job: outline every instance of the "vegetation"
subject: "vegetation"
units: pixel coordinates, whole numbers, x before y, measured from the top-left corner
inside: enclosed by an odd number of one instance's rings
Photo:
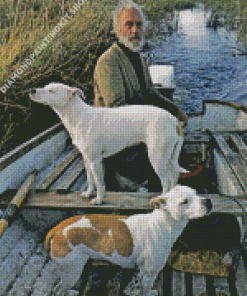
[[[216,18],[220,17],[224,17],[229,28],[237,28],[238,32],[238,35],[239,39],[243,40],[247,48],[247,20],[246,16],[247,12],[247,0],[203,0],[200,2],[204,2],[209,8],[213,10],[213,13]]]
[[[27,91],[30,87],[42,86],[51,81],[58,81],[82,88],[86,94],[88,98],[92,98],[92,83],[94,66],[99,55],[113,42],[115,37],[112,31],[111,13],[118,0],[6,0],[0,2],[0,42],[1,46],[0,59],[0,89],[5,86],[5,94],[0,90],[0,150],[9,138],[13,137],[17,124],[21,125],[24,122],[29,122],[31,113],[30,102]],[[143,5],[144,11],[150,22],[147,37],[152,38],[158,35],[160,28],[163,32],[170,33],[174,25],[172,21],[174,10],[192,6],[196,4],[196,0],[135,0],[138,4]],[[225,11],[234,16],[239,18],[239,32],[247,41],[247,26],[245,16],[247,12],[242,0],[203,0],[209,5],[221,11]],[[55,34],[54,31],[60,22],[60,27]],[[28,61],[32,55],[31,64],[27,65]],[[36,104],[32,102],[32,109]],[[53,37],[49,36],[53,31]]]
[[[31,113],[27,90],[32,87],[45,85],[49,81],[59,81],[82,88],[89,99],[92,92],[92,82],[94,66],[98,57],[113,41],[115,37],[112,33],[111,13],[118,0],[36,0],[32,1],[26,0],[6,0],[0,2],[0,26],[1,34],[0,40],[1,44],[0,61],[0,87],[6,93],[0,92],[0,149],[12,135],[17,123],[28,122]],[[150,39],[158,30],[157,21],[165,20],[163,28],[171,18],[174,9],[183,7],[193,4],[195,0],[152,0],[146,1],[140,0],[136,3],[144,6],[145,13],[150,21],[148,35]],[[50,35],[62,20],[62,25],[51,39]],[[29,63],[31,55],[35,56]],[[43,44],[43,48],[38,47]]]

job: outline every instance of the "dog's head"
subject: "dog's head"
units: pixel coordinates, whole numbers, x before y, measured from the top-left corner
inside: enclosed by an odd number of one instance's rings
[[[212,208],[212,203],[210,199],[201,197],[197,195],[195,190],[191,188],[186,186],[182,186],[178,185],[170,191],[162,196],[155,198],[150,201],[150,205],[153,207],[158,207],[158,208],[167,210],[170,214],[175,220],[188,220],[201,217],[207,215],[211,212]]]
[[[68,102],[74,98],[78,97],[84,98],[84,94],[82,90],[79,89],[74,87],[70,87],[61,83],[51,83],[42,88],[31,89],[29,95],[30,97],[33,101],[47,105],[57,108],[65,106]]]

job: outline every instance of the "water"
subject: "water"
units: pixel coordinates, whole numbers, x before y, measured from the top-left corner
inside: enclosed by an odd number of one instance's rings
[[[202,101],[208,99],[213,100],[222,99],[230,101],[236,100],[241,103],[247,104],[247,57],[242,55],[233,55],[242,44],[237,41],[237,36],[235,31],[228,31],[223,28],[214,29],[206,27],[206,23],[211,13],[203,11],[203,7],[197,7],[191,10],[185,10],[178,13],[178,29],[176,33],[162,41],[155,48],[149,55],[152,64],[169,64],[175,66],[176,82],[177,87],[174,96],[174,100],[187,112],[201,112],[202,106]]]

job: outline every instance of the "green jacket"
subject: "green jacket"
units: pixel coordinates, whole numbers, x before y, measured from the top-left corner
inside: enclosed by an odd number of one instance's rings
[[[94,73],[94,91],[95,97],[94,106],[105,106],[109,107],[125,105],[137,94],[141,92],[137,76],[133,67],[130,61],[122,49],[115,42],[107,51],[102,54],[98,60]],[[156,91],[152,83],[145,58],[141,54],[142,64],[143,62],[144,76],[150,101],[144,103],[164,108],[178,118],[179,109],[176,105]]]

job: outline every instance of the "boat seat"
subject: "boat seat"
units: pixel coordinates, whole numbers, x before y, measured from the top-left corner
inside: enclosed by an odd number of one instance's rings
[[[219,160],[218,164],[221,163],[221,166],[218,167],[216,162],[216,172],[218,169],[218,176],[219,189],[220,193],[231,195],[238,195],[244,194],[247,190],[247,183],[246,152],[246,145],[242,139],[236,134],[229,135],[227,134],[223,135],[218,133],[212,133],[210,132],[215,142],[217,149],[215,152],[215,157]],[[223,163],[225,163],[225,171],[229,171],[228,173],[224,172],[221,172]],[[226,178],[230,179],[230,181],[226,181]]]
[[[172,295],[172,283],[168,281],[172,278],[172,271],[175,270],[185,273],[185,284],[186,296],[193,295],[193,279],[192,275],[197,274],[206,276],[206,295],[212,296],[217,295],[214,285],[214,277],[227,278],[229,286],[229,291],[231,296],[238,295],[235,282],[235,274],[237,269],[239,258],[241,254],[241,230],[237,218],[233,215],[224,213],[220,214],[213,213],[211,215],[194,220],[189,223],[173,247],[172,251],[168,259],[167,267],[165,269],[164,280],[166,281],[165,286],[167,290],[163,295]]]

